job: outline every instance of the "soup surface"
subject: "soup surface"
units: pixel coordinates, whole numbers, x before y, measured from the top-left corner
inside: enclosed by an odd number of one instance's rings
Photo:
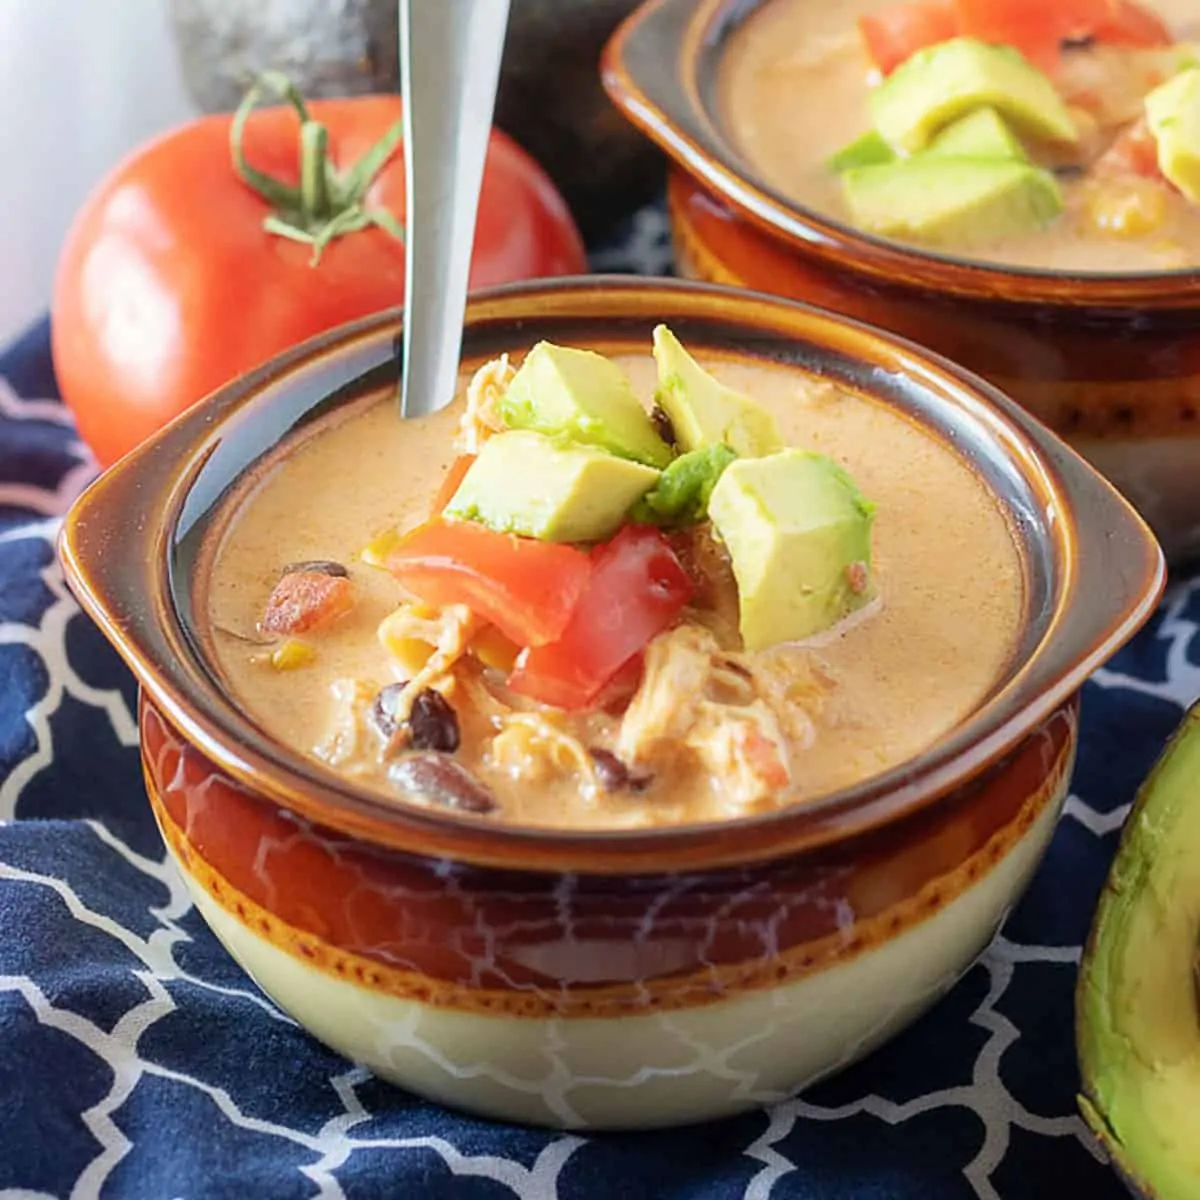
[[[1005,668],[1013,649],[1023,605],[1023,569],[1006,519],[965,463],[919,427],[879,403],[770,364],[705,360],[711,374],[770,409],[787,444],[819,450],[847,468],[876,507],[873,541],[875,600],[812,640],[745,653],[736,630],[715,613],[685,609],[674,627],[652,641],[632,702],[628,691],[587,712],[568,712],[514,696],[504,688],[506,664],[462,650],[471,637],[451,613],[421,610],[398,643],[380,635],[389,617],[412,611],[410,599],[389,572],[363,563],[360,552],[382,529],[420,526],[454,456],[464,402],[421,421],[398,421],[390,397],[349,413],[312,433],[236,499],[212,549],[206,602],[215,657],[231,691],[270,734],[368,785],[390,790],[386,739],[372,726],[371,709],[384,686],[414,677],[399,651],[421,636],[450,650],[432,682],[454,709],[462,740],[453,757],[496,798],[495,819],[550,826],[631,827],[727,818],[780,803],[781,784],[796,788],[791,799],[813,797],[893,767],[925,749],[977,706]],[[300,666],[280,670],[280,644],[258,645],[264,606],[286,563],[328,559],[347,567],[357,600],[351,612],[305,642]],[[654,365],[648,356],[617,359],[646,403],[654,392]],[[674,731],[643,753],[645,727],[658,721]],[[778,746],[786,775],[753,750]],[[739,738],[754,720],[769,742]]]
[[[1200,17],[1193,0],[1151,0],[1143,6],[1159,16],[1175,40],[1173,48],[1115,46],[1083,43],[1063,52],[1051,76],[1081,134],[1076,147],[1054,147],[1024,139],[1030,159],[1056,173],[1063,211],[1040,227],[990,236],[986,222],[969,237],[956,236],[927,244],[937,251],[1012,265],[1077,272],[1137,272],[1200,266],[1200,206],[1169,185],[1159,172],[1144,115],[1144,97],[1181,63],[1200,58]],[[850,224],[857,223],[844,195],[842,175],[830,165],[831,157],[873,127],[869,96],[879,79],[856,23],[862,16],[896,10],[898,0],[769,0],[732,35],[719,78],[719,104],[734,142],[768,183],[799,203]],[[923,236],[883,230],[883,235],[925,244]],[[1048,0],[1043,13],[1052,14],[1056,6]]]

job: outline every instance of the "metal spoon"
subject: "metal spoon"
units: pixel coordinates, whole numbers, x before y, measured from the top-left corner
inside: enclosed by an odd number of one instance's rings
[[[401,0],[399,12],[406,181],[406,276],[400,406],[404,418],[433,413],[451,401],[456,391],[464,315],[479,198],[511,0]]]

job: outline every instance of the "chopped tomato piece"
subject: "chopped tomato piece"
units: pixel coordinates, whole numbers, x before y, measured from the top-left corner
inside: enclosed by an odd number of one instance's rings
[[[1146,120],[1142,118],[1130,125],[1097,161],[1094,167],[1095,174],[1099,176],[1132,175],[1163,179],[1159,166],[1156,140]]]
[[[274,634],[292,634],[309,632],[331,624],[351,610],[354,604],[354,588],[349,578],[320,571],[299,570],[286,572],[278,581],[270,594],[260,626],[263,632]]]
[[[1158,15],[1143,5],[1131,0],[1117,0],[1113,13],[1104,21],[1094,28],[1093,34],[1097,41],[1109,44],[1143,48],[1165,47],[1175,42],[1169,29]]]
[[[786,762],[781,756],[779,747],[769,738],[752,728],[748,728],[741,740],[744,759],[754,775],[770,788],[779,789],[787,786],[792,779]]]
[[[596,708],[612,714],[620,714],[624,712],[641,684],[644,672],[644,655],[639,652],[626,662],[593,699],[592,705]]]
[[[558,708],[575,709],[593,704],[608,682],[658,634],[666,628],[693,595],[694,586],[663,533],[649,527],[626,526],[609,542],[592,550],[592,574],[567,627],[556,641],[530,649],[523,655],[508,682],[514,691]]]
[[[954,0],[915,0],[915,2],[897,4],[859,19],[859,29],[871,59],[880,72],[887,75],[918,50],[958,36],[959,24]]]
[[[466,454],[457,457],[450,465],[435,496],[431,509],[431,516],[440,515],[453,497],[463,480],[467,472],[475,460],[476,455]]]
[[[956,10],[961,34],[991,43],[1009,45],[1018,49],[1035,65],[1045,70],[1052,70],[1058,62],[1062,40],[1093,36],[1097,28],[1114,16],[1117,0],[978,0],[956,0]]]
[[[537,646],[557,639],[566,627],[591,572],[591,561],[585,552],[566,545],[536,541],[494,531],[473,522],[448,522],[437,516],[400,539],[386,556],[385,566],[408,591],[431,605],[463,604],[521,646]]]

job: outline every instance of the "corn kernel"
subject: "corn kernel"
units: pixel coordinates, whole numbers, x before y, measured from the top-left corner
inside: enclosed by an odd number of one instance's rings
[[[1085,199],[1084,210],[1085,219],[1095,231],[1128,238],[1142,237],[1162,227],[1167,215],[1166,193],[1162,186],[1152,180],[1142,179],[1105,180],[1090,189]]]
[[[486,667],[506,673],[511,672],[521,649],[493,625],[487,625],[476,634],[470,645],[470,651],[478,661]]]
[[[385,567],[387,558],[390,552],[400,540],[402,535],[398,529],[391,528],[373,538],[359,553],[360,560],[371,566],[381,568]]]
[[[271,652],[270,663],[277,671],[288,671],[309,666],[315,661],[317,656],[315,648],[305,642],[295,639],[287,639]]]

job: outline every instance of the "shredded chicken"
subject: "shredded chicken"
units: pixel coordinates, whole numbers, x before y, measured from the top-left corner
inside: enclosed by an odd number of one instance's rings
[[[334,704],[327,733],[313,750],[316,755],[341,771],[352,774],[368,770],[378,756],[378,739],[366,720],[377,689],[372,685],[357,679],[338,679],[331,686]]]
[[[643,680],[622,721],[616,743],[617,755],[633,766],[651,766],[684,754],[692,757],[711,776],[725,804],[732,810],[749,809],[767,800],[793,780],[789,741],[804,748],[814,737],[811,717],[799,702],[802,689],[796,683],[797,662],[781,663],[769,658],[762,661],[723,650],[714,634],[705,627],[688,623],[657,637],[647,650]],[[800,679],[814,679],[808,707],[815,707],[820,683],[803,670]]]
[[[554,721],[548,713],[514,712],[500,718],[500,731],[492,741],[489,756],[491,764],[517,780],[538,781],[570,774],[577,776],[583,786],[594,791],[598,783],[594,761],[581,741]]]
[[[497,407],[516,372],[509,362],[508,354],[486,363],[476,371],[467,388],[466,405],[455,446],[461,453],[475,454],[492,434],[503,430],[505,426]]]
[[[453,691],[455,682],[452,672],[455,665],[467,652],[472,638],[482,626],[482,620],[464,605],[452,605],[436,610],[420,604],[405,604],[381,622],[378,632],[379,640],[397,662],[406,681],[404,689],[395,700],[393,714],[397,724],[407,720],[414,698],[424,689],[432,687],[448,695]],[[414,645],[431,647],[431,651],[423,663],[418,665],[408,652]]]

